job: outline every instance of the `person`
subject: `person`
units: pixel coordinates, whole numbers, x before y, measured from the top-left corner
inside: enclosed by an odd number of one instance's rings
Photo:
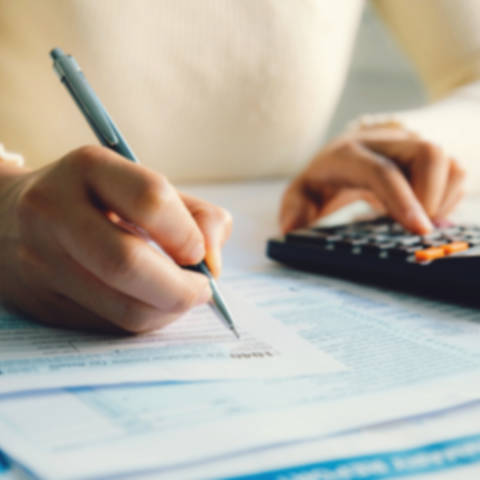
[[[480,152],[471,128],[479,126],[480,6],[475,0],[375,0],[375,6],[414,63],[436,103],[419,110],[363,119],[355,127],[321,149],[322,136],[340,94],[363,3],[359,0],[221,0],[42,0],[0,0],[0,139],[8,150],[0,151],[0,296],[5,303],[48,324],[76,328],[143,332],[166,325],[190,307],[206,301],[211,295],[205,278],[176,266],[198,263],[204,257],[216,276],[221,270],[221,247],[231,231],[231,217],[223,209],[177,191],[173,183],[296,176],[284,196],[280,217],[283,232],[306,225],[360,196],[384,208],[392,217],[413,232],[427,233],[434,220],[444,218],[463,196],[465,171],[476,180],[474,157]],[[52,74],[47,52],[57,46],[73,54],[145,166],[133,165],[97,144],[83,119]],[[144,235],[158,242],[174,262],[156,253],[143,239],[119,227],[124,221],[134,223]],[[22,153],[29,168],[20,166],[21,157],[11,151]],[[461,166],[452,153],[465,160]]]

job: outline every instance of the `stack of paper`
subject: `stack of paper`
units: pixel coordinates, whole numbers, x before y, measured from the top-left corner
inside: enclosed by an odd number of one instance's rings
[[[289,377],[315,374],[343,369],[340,363],[303,339],[281,323],[253,306],[227,288],[225,294],[230,306],[237,314],[239,321],[240,340],[236,338],[220,321],[207,305],[195,308],[182,318],[163,329],[152,333],[135,336],[119,335],[111,336],[83,333],[46,327],[0,310],[0,394],[36,389],[88,385],[99,385],[151,381]]]
[[[230,271],[223,286],[239,320],[243,340],[237,344],[207,310],[199,309],[163,332],[136,338],[106,338],[54,331],[25,322],[21,323],[4,314],[1,334],[23,348],[1,349],[1,367],[5,372],[3,392],[42,386],[58,385],[68,367],[70,386],[80,379],[78,387],[53,391],[3,395],[0,400],[0,445],[7,454],[45,479],[75,479],[153,471],[174,477],[175,471],[188,465],[200,469],[200,465],[272,447],[291,446],[307,440],[315,443],[327,436],[383,422],[446,409],[480,398],[480,342],[471,339],[480,335],[479,312],[408,299],[356,287],[346,283],[276,268],[251,273]],[[129,382],[168,379],[168,383],[115,386],[92,386],[117,381],[124,374]],[[199,319],[194,335],[181,325]],[[38,372],[32,372],[32,358],[41,359]],[[175,378],[200,382],[171,382]],[[323,460],[333,455],[327,449]],[[125,361],[136,366],[124,368]],[[139,349],[143,341],[149,349]]]

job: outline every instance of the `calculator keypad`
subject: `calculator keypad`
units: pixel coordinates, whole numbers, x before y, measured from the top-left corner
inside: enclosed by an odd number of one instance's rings
[[[369,222],[360,222],[336,227],[304,229],[291,232],[286,235],[287,242],[317,245],[329,249],[345,251],[357,254],[370,255],[421,262],[428,261],[465,250],[475,246],[480,246],[480,227],[472,226],[461,226],[445,225],[437,228],[427,235],[421,236],[411,234],[400,225],[387,218],[382,218]]]

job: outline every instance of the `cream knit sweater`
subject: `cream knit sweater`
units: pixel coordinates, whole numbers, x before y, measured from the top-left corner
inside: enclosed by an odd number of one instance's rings
[[[52,71],[48,51],[57,45],[75,56],[86,75],[143,163],[178,181],[204,181],[290,175],[300,170],[318,149],[342,88],[363,3],[359,0],[0,0],[0,140],[9,150],[21,152],[31,167],[44,165],[76,147],[97,141]],[[433,98],[441,98],[480,78],[480,0],[376,0],[374,4],[420,72]],[[480,150],[480,85],[470,85],[465,92],[453,92],[453,99],[433,107],[397,115],[407,126],[443,143],[445,147],[473,166]],[[477,133],[471,139],[464,135],[467,130]]]

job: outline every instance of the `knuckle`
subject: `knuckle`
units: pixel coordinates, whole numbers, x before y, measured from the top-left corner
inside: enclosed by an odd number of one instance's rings
[[[113,249],[110,244],[100,257],[103,263],[100,266],[100,270],[103,278],[108,284],[128,283],[137,270],[138,262],[141,246],[136,242],[121,242]]]
[[[16,206],[17,213],[20,219],[29,222],[34,218],[41,217],[49,220],[50,221],[55,221],[58,213],[58,203],[49,189],[43,188],[41,184],[34,184],[22,192],[19,196]]]
[[[454,178],[460,180],[464,180],[466,177],[467,173],[465,169],[455,161],[452,161],[451,168],[451,173]]]
[[[217,209],[218,213],[218,219],[221,224],[225,227],[229,229],[230,229],[233,223],[233,218],[230,212],[222,208],[218,207]]]
[[[136,193],[134,196],[134,208],[143,213],[144,215],[151,216],[157,213],[164,204],[168,203],[174,194],[174,189],[164,175],[157,174],[153,174],[149,171],[146,171],[139,176],[138,188]]]
[[[86,145],[75,150],[70,154],[59,161],[68,168],[72,168],[76,171],[83,173],[88,171],[97,166],[105,156],[105,148],[97,145]]]
[[[434,168],[438,166],[443,163],[446,163],[446,157],[442,149],[436,145],[428,142],[421,142],[419,145],[419,154],[423,161],[427,163]]]
[[[399,173],[399,169],[392,161],[378,157],[377,161],[373,162],[371,166],[373,176],[383,182],[390,183],[394,181],[397,177]]]
[[[336,155],[347,158],[358,155],[359,143],[356,139],[348,138],[341,142],[336,148]]]
[[[233,227],[233,218],[231,214],[231,213],[224,209],[221,209],[221,225],[222,223],[224,233],[228,236],[231,234]]]
[[[231,226],[233,222],[232,215],[228,211],[221,207],[211,204],[210,204],[205,207],[205,211],[206,215],[216,222],[222,226],[227,228]]]

